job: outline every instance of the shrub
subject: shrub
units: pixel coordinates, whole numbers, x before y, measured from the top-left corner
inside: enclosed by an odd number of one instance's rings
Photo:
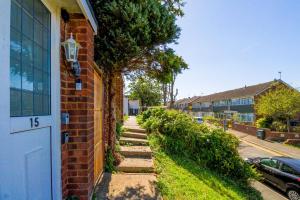
[[[271,126],[272,130],[278,131],[281,132],[286,132],[287,130],[287,125],[284,123],[280,121],[274,121]]]
[[[299,133],[300,133],[300,126],[295,126],[294,128],[293,126],[293,131]]]
[[[105,163],[105,172],[111,172],[115,171],[115,164],[114,166],[115,159],[113,155],[112,151],[109,147],[109,149],[107,149],[107,151],[105,155],[106,156]]]
[[[272,118],[266,118],[265,117],[258,119],[256,122],[256,127],[259,128],[271,128],[272,120],[273,122]]]
[[[204,121],[209,123],[213,125],[218,127],[222,125],[221,122],[222,124],[221,120],[212,116],[207,116],[203,117],[203,119]]]
[[[240,157],[237,150],[239,143],[238,139],[234,136],[225,132],[220,129],[209,130],[207,126],[201,124],[197,124],[190,115],[173,110],[153,109],[149,109],[140,115],[139,118],[140,122],[145,129],[149,132],[155,132],[158,136],[162,148],[173,154],[176,154],[186,156],[194,160],[200,164],[217,171],[222,174],[240,179],[245,181],[249,178],[253,178],[257,177],[255,170],[244,162]]]
[[[123,132],[123,127],[121,126],[123,126],[121,122],[116,122],[116,136],[117,140],[119,140]]]

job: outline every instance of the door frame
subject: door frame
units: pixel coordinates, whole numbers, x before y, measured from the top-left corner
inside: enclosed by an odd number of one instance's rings
[[[46,120],[50,120],[51,128],[51,144],[50,148],[51,152],[51,168],[52,190],[52,199],[62,199],[61,166],[61,157],[60,110],[61,110],[60,103],[60,52],[61,48],[60,43],[60,7],[56,5],[56,3],[50,0],[41,0],[43,4],[47,7],[51,14],[51,115]],[[0,141],[9,141],[1,143],[0,152],[0,170],[9,170],[7,159],[10,146],[9,142],[11,133],[10,126],[14,119],[10,117],[10,67],[10,24],[11,0],[0,1],[0,26],[2,27],[0,30],[0,58],[1,63],[0,78],[1,82],[0,87],[1,94],[8,94],[1,96],[0,107],[0,126],[1,128]],[[2,172],[2,176],[0,173],[0,199],[2,194],[1,190],[5,187],[1,185],[2,180],[7,180],[9,185],[9,175]]]
[[[102,125],[102,136],[101,138],[102,142],[102,146],[101,146],[103,153],[103,161],[102,159],[103,165],[103,170],[101,174],[98,178],[97,176],[97,180],[98,181],[94,182],[94,186],[101,181],[104,174],[105,156],[106,149],[105,148],[105,108],[104,110],[105,104],[105,86],[103,72],[98,66],[95,62],[93,66],[94,68],[94,73],[97,73],[98,75],[101,79],[102,83],[102,87],[103,91],[102,92]],[[95,120],[94,118],[94,122],[95,124]],[[95,187],[94,188],[95,190]]]

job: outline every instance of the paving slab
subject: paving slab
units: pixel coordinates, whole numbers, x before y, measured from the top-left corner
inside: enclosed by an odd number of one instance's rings
[[[124,156],[129,156],[133,157],[131,156],[144,157],[150,157],[152,156],[152,152],[149,146],[121,146],[120,149],[120,153]]]
[[[121,137],[119,141],[121,145],[122,144],[127,144],[127,143],[135,145],[148,145],[149,141],[148,143],[148,140],[144,139],[134,138],[125,137]]]
[[[123,137],[138,138],[143,139],[147,139],[147,134],[143,133],[135,132],[127,132],[127,131],[123,133],[122,134]]]
[[[161,198],[155,184],[157,180],[155,175],[151,174],[116,174],[104,173],[103,177],[101,181],[97,186],[95,190],[95,199],[98,200],[161,200]]]
[[[276,192],[272,189],[265,185],[257,181],[255,181],[251,183],[252,188],[253,187],[260,192],[261,192],[262,196],[264,200],[288,200],[287,198],[280,194]]]
[[[150,173],[154,171],[154,166],[153,159],[151,158],[134,158],[126,157],[125,159],[121,161],[121,162],[117,167],[118,171],[124,172],[135,173]]]
[[[142,133],[146,133],[146,130],[141,128],[138,126],[124,126],[124,129],[129,132],[135,132]]]

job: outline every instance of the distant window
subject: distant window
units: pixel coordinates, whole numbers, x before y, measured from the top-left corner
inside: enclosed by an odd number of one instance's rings
[[[11,15],[10,38],[10,113],[11,117],[41,115],[50,115],[50,30],[50,13],[40,0],[11,0]]]
[[[254,120],[254,114],[252,113],[239,113],[238,116],[239,116],[239,120],[242,122],[253,122]]]
[[[281,172],[282,170],[283,172],[295,175],[300,176],[300,173],[295,171],[293,168],[285,164],[282,164],[281,168]]]
[[[226,100],[222,100],[220,101],[216,101],[212,104],[215,106],[226,106],[227,105],[227,101]]]
[[[274,168],[278,169],[279,167],[279,162],[278,161],[273,159],[265,158],[266,159],[261,159],[260,163],[263,165]]]
[[[252,105],[254,103],[253,98],[249,97],[251,98],[241,98],[231,99],[231,105]]]

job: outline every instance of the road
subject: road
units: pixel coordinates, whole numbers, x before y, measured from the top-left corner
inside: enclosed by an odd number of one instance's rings
[[[266,157],[279,156],[276,153],[269,150],[245,141],[241,141],[240,145],[238,149],[239,153],[242,158],[257,157]]]
[[[242,158],[257,157],[263,157],[282,156],[276,152],[273,151],[254,144],[243,140],[244,139],[240,138],[241,142],[239,147],[238,150]],[[265,183],[257,182],[257,181],[252,183],[252,186],[262,193],[262,195],[265,200],[287,200],[282,192],[272,186]]]

